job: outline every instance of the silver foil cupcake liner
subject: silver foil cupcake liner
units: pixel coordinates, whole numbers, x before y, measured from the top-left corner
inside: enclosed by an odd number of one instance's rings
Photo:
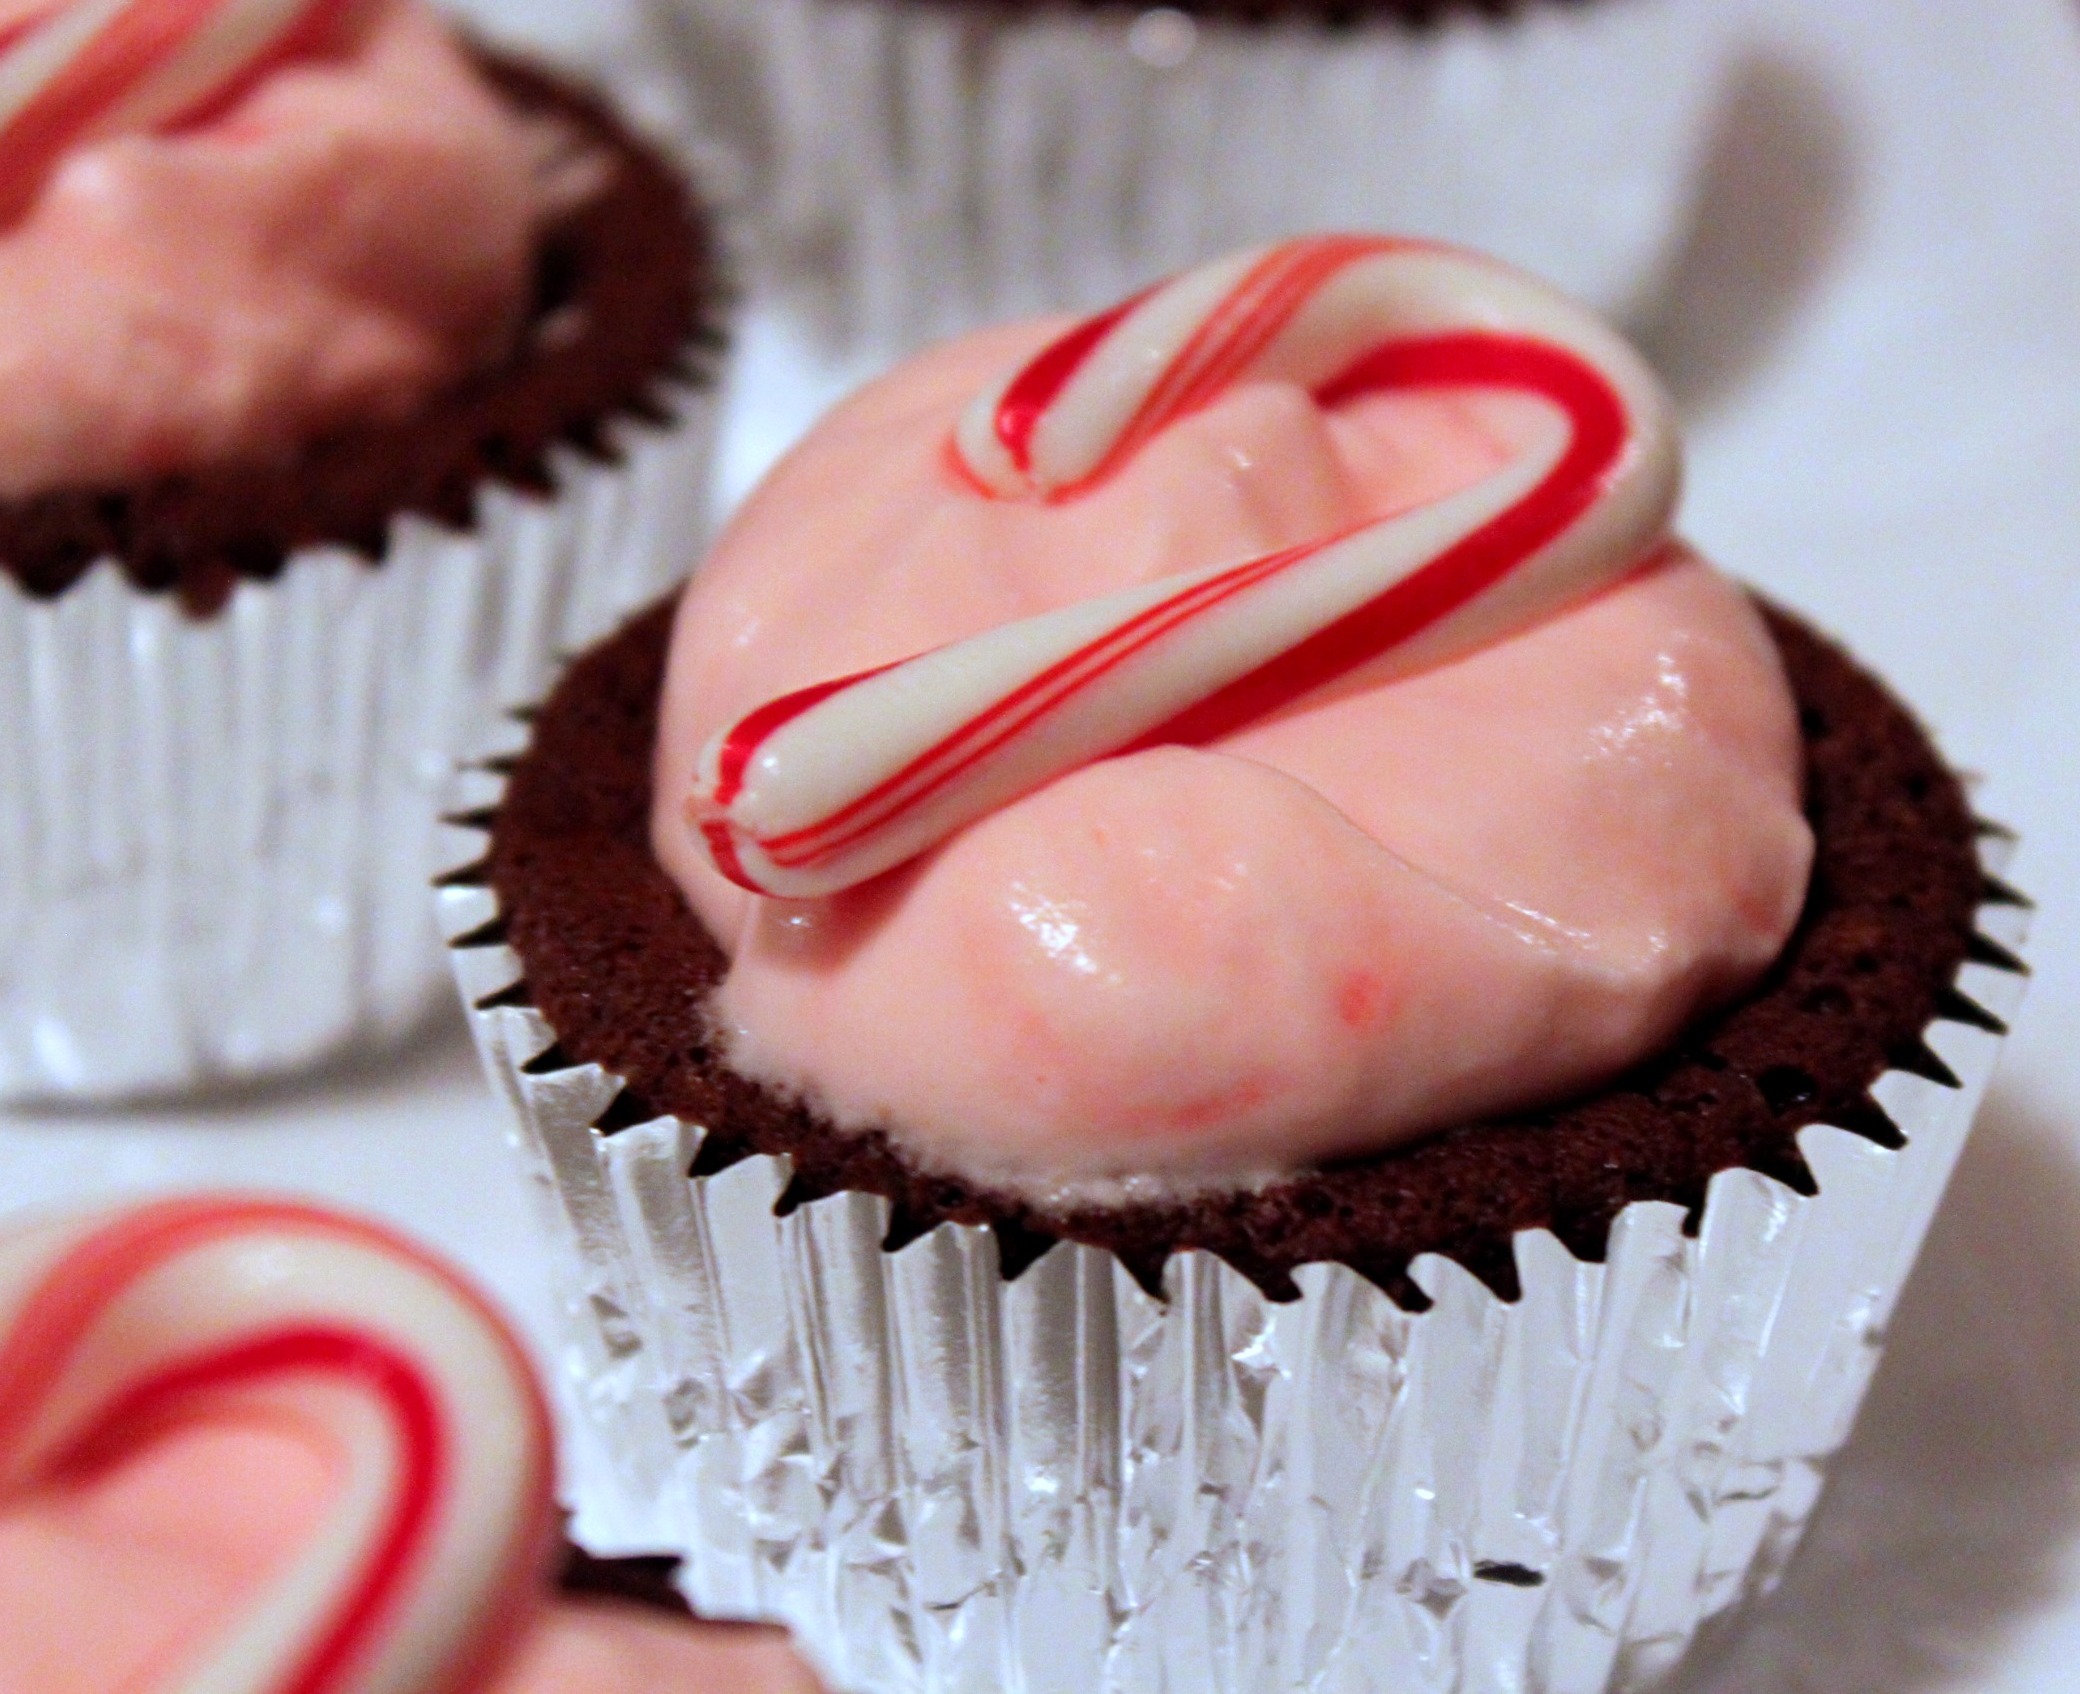
[[[1638,1202],[1614,1221],[1604,1263],[1581,1263],[1545,1231],[1516,1238],[1521,1299],[1505,1304],[1455,1262],[1430,1255],[1410,1271],[1433,1304],[1413,1314],[1341,1265],[1302,1269],[1300,1300],[1275,1304],[1222,1262],[1189,1252],[1171,1260],[1159,1302],[1103,1251],[1062,1243],[1007,1284],[989,1230],[948,1225],[890,1253],[886,1202],[848,1193],[776,1214],[789,1164],[762,1156],[689,1179],[702,1127],[672,1118],[601,1131],[619,1079],[563,1057],[500,937],[496,896],[474,876],[451,877],[439,897],[455,967],[562,1285],[568,1468],[579,1537],[600,1551],[663,1547],[686,1556],[680,1582],[705,1614],[785,1620],[836,1688],[862,1694],[1154,1694],[1160,1690],[1358,1694],[1592,1694],[1651,1686],[1708,1618],[1776,1584],[1877,1364],[1888,1318],[1961,1149],[2022,987],[2027,906],[1996,880],[2013,841],[1991,833],[1979,940],[1925,1041],[1947,1080],[1889,1071],[1871,1091],[1904,1137],[1897,1150],[1827,1125],[1801,1132],[1815,1195],[1744,1168],[1716,1176],[1694,1232],[1675,1204]],[[464,807],[481,818],[503,793],[498,762],[465,778]],[[472,824],[454,840],[457,862],[478,862],[485,842]]]
[[[276,1074],[409,1031],[444,1002],[448,974],[425,892],[438,860],[436,813],[458,757],[482,743],[508,705],[538,696],[562,658],[684,575],[702,539],[716,400],[707,389],[671,393],[676,423],[612,425],[608,457],[558,450],[552,497],[487,484],[467,533],[410,516],[395,520],[379,567],[336,547],[298,551],[273,582],[245,582],[217,614],[197,620],[167,596],[141,594],[106,560],[56,599],[36,601],[0,572],[0,1102],[104,1100],[165,1095]]]
[[[1425,29],[1391,21],[1333,26],[1299,17],[1251,24],[1197,18],[1173,7],[891,0],[644,0],[685,79],[698,123],[736,160],[763,294],[818,331],[828,352],[870,366],[962,329],[1033,311],[1097,308],[1160,276],[1234,249],[1320,228],[1380,230],[1454,240],[1522,264],[1612,316],[1643,312],[1683,240],[1712,131],[1731,25],[1717,0],[1526,0],[1503,19],[1454,13]]]

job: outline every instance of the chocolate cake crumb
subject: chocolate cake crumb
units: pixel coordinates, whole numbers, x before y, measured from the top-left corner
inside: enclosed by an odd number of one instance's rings
[[[488,482],[547,492],[555,486],[550,451],[560,443],[602,461],[614,457],[609,427],[615,420],[668,421],[673,385],[711,381],[722,296],[713,237],[670,164],[634,137],[590,94],[509,58],[483,53],[478,61],[495,88],[518,110],[565,121],[610,159],[598,193],[564,212],[539,235],[529,321],[505,362],[439,394],[407,420],[355,426],[311,443],[280,462],[167,476],[129,488],[73,488],[0,502],[0,565],[34,597],[61,595],[100,559],[114,559],[138,590],[174,593],[198,617],[222,608],[241,579],[271,579],[297,548],[337,543],[381,563],[393,517],[410,512],[464,529],[474,520],[477,491]]]
[[[595,1557],[574,1543],[566,1543],[557,1580],[558,1589],[568,1598],[629,1603],[702,1623],[707,1630],[743,1631],[746,1636],[769,1635],[779,1638],[785,1633],[778,1625],[703,1618],[694,1612],[673,1582],[682,1560],[666,1554],[608,1558]]]
[[[1883,1071],[1900,1067],[1942,1081],[1948,1074],[1921,1034],[1934,1018],[1960,1016],[1955,971],[1993,946],[1973,932],[1984,885],[1967,799],[1911,715],[1849,657],[1787,613],[1764,606],[1801,713],[1816,864],[1803,915],[1782,955],[1757,988],[1612,1084],[1560,1105],[1471,1124],[1245,1193],[1039,1217],[1022,1200],[914,1169],[882,1134],[844,1131],[719,1062],[704,1007],[727,961],[649,850],[650,769],[671,613],[661,605],[579,658],[536,719],[532,748],[514,764],[483,867],[504,914],[501,932],[525,965],[524,986],[503,997],[534,1003],[558,1034],[547,1067],[594,1061],[627,1081],[601,1125],[608,1132],[670,1113],[707,1128],[694,1172],[714,1173],[751,1154],[787,1154],[794,1168],[781,1210],[844,1190],[882,1194],[892,1203],[891,1248],[948,1221],[994,1229],[1005,1275],[1016,1275],[1062,1236],[1110,1250],[1153,1292],[1172,1253],[1196,1247],[1220,1256],[1275,1300],[1297,1297],[1293,1270],[1315,1261],[1347,1264],[1412,1310],[1427,1304],[1407,1266],[1426,1252],[1453,1258],[1505,1299],[1517,1296],[1512,1239],[1521,1230],[1548,1228],[1581,1260],[1601,1260],[1613,1218],[1635,1200],[1673,1201],[1696,1220],[1714,1174],[1744,1166],[1813,1192],[1795,1134],[1823,1121],[1896,1147],[1901,1136],[1869,1091]]]
[[[689,1606],[672,1581],[682,1561],[666,1554],[605,1559],[596,1557],[574,1543],[566,1543],[557,1582],[563,1593],[575,1597],[625,1600],[690,1617]]]

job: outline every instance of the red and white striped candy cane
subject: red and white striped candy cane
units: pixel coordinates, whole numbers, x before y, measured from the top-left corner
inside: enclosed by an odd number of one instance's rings
[[[454,1274],[402,1240],[372,1226],[294,1204],[212,1197],[32,1223],[0,1232],[0,1500],[27,1495],[86,1460],[103,1460],[164,1426],[167,1415],[262,1407],[316,1431],[340,1457],[340,1486],[314,1539],[194,1661],[168,1667],[167,1689],[228,1694],[465,1694],[493,1665],[527,1609],[540,1599],[552,1521],[552,1454],[548,1422],[530,1367],[503,1322]]]
[[[127,131],[168,129],[198,119],[237,96],[274,66],[333,42],[352,16],[368,9],[369,0],[48,0],[0,13],[0,217],[19,212],[63,153],[84,142]]]
[[[1089,761],[1150,740],[1204,740],[1375,659],[1413,670],[1519,630],[1638,565],[1665,537],[1681,477],[1669,403],[1643,360],[1606,325],[1546,287],[1489,259],[1419,243],[1324,236],[1208,264],[1077,327],[969,407],[950,445],[955,467],[982,498],[1062,501],[1103,480],[1166,426],[1243,381],[1278,379],[1306,387],[1325,406],[1388,390],[1490,389],[1523,392],[1552,406],[1565,428],[1472,487],[1420,508],[1258,558],[1191,571],[1013,623],[873,672],[805,689],[759,707],[708,743],[685,813],[723,874],[758,893],[804,897],[836,893],[905,861],[974,819]]]

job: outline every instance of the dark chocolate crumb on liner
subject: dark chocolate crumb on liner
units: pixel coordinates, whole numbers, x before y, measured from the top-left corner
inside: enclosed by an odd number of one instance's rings
[[[1428,1305],[1407,1266],[1431,1251],[1455,1259],[1505,1300],[1518,1295],[1513,1236],[1547,1228],[1580,1260],[1601,1261],[1613,1219],[1637,1200],[1673,1201],[1697,1221],[1714,1174],[1745,1166],[1814,1193],[1796,1133],[1822,1122],[1898,1147],[1902,1135],[1869,1091],[1888,1069],[1956,1082],[1921,1037],[1938,1018],[1998,1027],[1952,985],[1964,961],[2020,971],[2019,962],[1974,930],[1979,903],[2020,898],[1982,873],[1966,796],[1906,709],[1844,653],[1785,612],[1764,606],[1800,710],[1817,861],[1803,916],[1775,967],[1755,990],[1616,1082],[1565,1105],[1474,1124],[1247,1193],[1040,1217],[1020,1199],[915,1171],[879,1132],[844,1132],[799,1104],[733,1072],[715,1056],[705,1002],[727,962],[649,850],[650,764],[669,628],[669,607],[654,608],[580,658],[536,717],[529,751],[499,767],[510,779],[500,808],[462,820],[491,832],[488,857],[447,881],[492,886],[502,917],[456,946],[508,944],[523,962],[525,979],[485,1003],[536,1006],[558,1039],[526,1068],[537,1075],[595,1062],[626,1083],[597,1126],[606,1134],[671,1114],[707,1129],[692,1174],[714,1174],[753,1154],[788,1155],[794,1169],[780,1211],[845,1190],[889,1199],[891,1251],[948,1221],[994,1230],[1005,1276],[1017,1276],[1060,1237],[1108,1249],[1154,1294],[1170,1255],[1193,1247],[1218,1255],[1275,1300],[1297,1297],[1292,1271],[1311,1262],[1343,1262],[1413,1311]]]
[[[594,1556],[575,1543],[565,1543],[557,1576],[559,1590],[569,1596],[626,1601],[690,1617],[690,1608],[672,1581],[682,1561],[670,1555],[656,1555],[603,1558]]]
[[[613,167],[600,192],[539,234],[529,320],[507,361],[437,395],[409,419],[353,427],[309,444],[286,461],[170,476],[128,489],[70,489],[0,503],[0,566],[36,598],[57,597],[101,559],[114,559],[140,591],[173,592],[199,617],[220,609],[241,579],[272,579],[298,548],[341,544],[379,564],[394,517],[411,512],[462,530],[474,521],[477,491],[488,482],[553,493],[551,450],[561,442],[601,462],[615,458],[608,427],[618,419],[661,425],[674,420],[673,388],[712,383],[723,341],[719,317],[727,302],[714,234],[672,165],[630,134],[593,94],[514,60],[484,52],[478,61],[495,88],[519,111],[560,118],[605,152]]]
[[[682,1561],[671,1555],[647,1555],[606,1558],[593,1556],[575,1543],[565,1543],[556,1580],[562,1595],[575,1599],[623,1602],[675,1615],[690,1621],[697,1618],[673,1581]],[[745,1636],[784,1634],[777,1625],[700,1618],[709,1629],[740,1632]]]

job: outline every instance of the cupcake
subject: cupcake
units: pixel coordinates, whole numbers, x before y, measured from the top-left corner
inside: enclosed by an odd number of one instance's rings
[[[1682,238],[1713,121],[1729,20],[1712,0],[1382,0],[1146,5],[1045,0],[651,0],[705,130],[737,158],[763,292],[845,364],[873,366],[933,339],[1024,312],[1095,307],[1160,275],[1236,247],[1326,227],[1418,233],[1498,252],[1620,316],[1648,309]]]
[[[183,12],[144,58],[121,57],[169,16],[147,0],[111,16],[59,7],[0,43],[11,65],[50,79],[0,133],[0,364],[11,396],[0,419],[0,1100],[118,1099],[247,1081],[405,1034],[439,1005],[445,973],[422,893],[436,846],[428,814],[452,763],[508,705],[538,693],[556,658],[603,632],[683,574],[700,529],[710,448],[716,291],[705,224],[675,173],[588,92],[459,44],[414,0],[341,7],[232,7],[205,33]]]
[[[702,1610],[784,1618],[841,1687],[1640,1687],[1667,1669],[1704,1619],[1773,1582],[1814,1503],[2019,998],[2022,901],[1996,877],[2006,852],[1905,708],[1839,648],[1670,539],[1680,459],[1666,400],[1636,354],[1592,316],[1506,266],[1424,243],[1320,237],[1211,263],[1097,318],[984,331],[908,363],[831,414],[744,506],[688,589],[577,659],[522,737],[470,780],[472,850],[441,896],[480,1047],[507,1100],[565,1284],[574,1406],[612,1460],[581,1485],[605,1536],[678,1549]]]

